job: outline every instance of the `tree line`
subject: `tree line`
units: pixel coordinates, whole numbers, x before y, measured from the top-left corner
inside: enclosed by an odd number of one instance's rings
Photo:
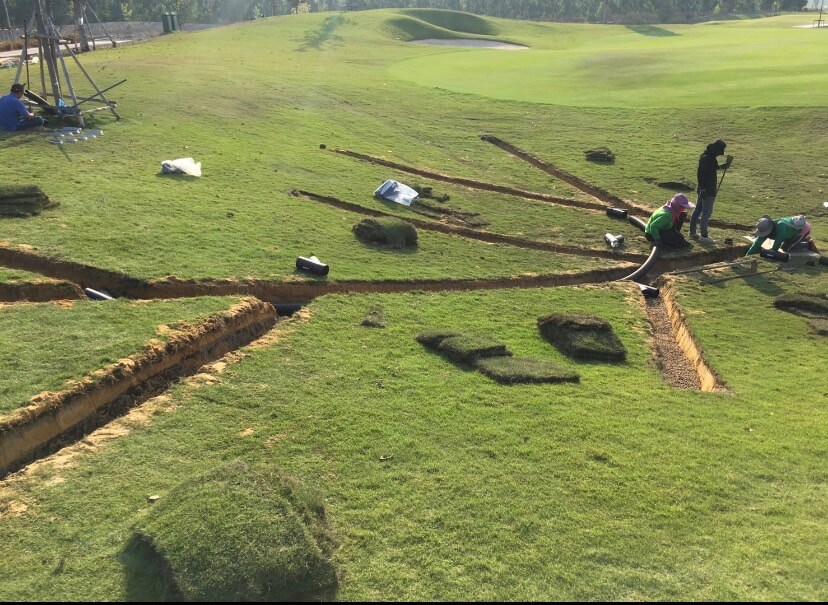
[[[162,13],[176,12],[180,22],[203,23],[225,23],[297,12],[336,11],[346,9],[405,8],[430,8],[460,10],[482,15],[514,19],[560,21],[617,22],[678,22],[734,14],[766,14],[784,11],[802,11],[810,0],[161,0],[39,0],[44,7],[50,2],[55,23],[67,24],[73,22],[75,13],[82,5],[100,21],[159,21]],[[5,14],[0,13],[0,26],[19,26],[31,17],[34,5],[38,0],[1,0]]]

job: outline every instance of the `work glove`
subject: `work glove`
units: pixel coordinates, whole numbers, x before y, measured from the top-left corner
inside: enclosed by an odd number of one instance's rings
[[[725,166],[726,168],[730,166],[731,165],[733,160],[733,156],[731,155],[727,155],[726,157],[726,161]]]

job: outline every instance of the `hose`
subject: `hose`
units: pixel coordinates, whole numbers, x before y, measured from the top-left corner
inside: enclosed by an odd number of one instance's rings
[[[657,243],[653,247],[649,256],[645,262],[635,271],[629,275],[621,279],[620,281],[631,281],[638,282],[639,279],[643,278],[659,259],[661,252],[661,246]],[[630,217],[630,222],[632,222],[633,217]]]

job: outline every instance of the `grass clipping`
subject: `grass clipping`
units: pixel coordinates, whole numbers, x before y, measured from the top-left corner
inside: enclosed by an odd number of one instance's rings
[[[42,210],[58,206],[58,203],[52,202],[40,188],[34,185],[22,186],[0,187],[0,216],[4,217],[23,218],[33,216],[39,214]]]
[[[626,359],[626,350],[623,344],[613,331],[609,323],[597,317],[584,314],[551,314],[538,319],[538,327],[543,337],[565,353],[574,357],[593,360],[612,361],[622,361]]]
[[[254,601],[315,600],[331,598],[338,582],[335,568],[331,560],[333,542],[320,498],[304,489],[298,480],[288,477],[274,467],[254,467],[242,462],[233,462],[183,483],[158,502],[137,529],[134,541],[148,553],[146,563],[159,569],[169,582],[169,597],[191,601]]]
[[[353,226],[352,230],[358,239],[364,242],[396,249],[416,246],[419,238],[415,227],[403,220],[394,218],[375,217],[363,219]]]

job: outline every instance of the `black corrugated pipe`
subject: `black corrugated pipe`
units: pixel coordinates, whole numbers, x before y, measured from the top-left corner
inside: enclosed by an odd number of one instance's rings
[[[661,252],[661,248],[660,244],[655,244],[652,249],[650,254],[646,261],[635,271],[629,275],[621,279],[620,281],[631,281],[638,282],[638,280],[644,277],[659,259]]]

